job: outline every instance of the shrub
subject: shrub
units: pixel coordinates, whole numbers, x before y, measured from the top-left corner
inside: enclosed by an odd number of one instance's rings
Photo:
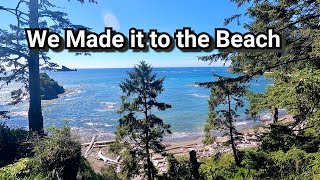
[[[216,155],[216,157],[212,157],[207,159],[204,159],[203,163],[200,168],[201,170],[201,174],[203,174],[204,178],[205,179],[212,180],[221,179],[221,180],[234,178],[234,177],[238,170],[238,168],[236,165],[232,154],[223,154],[220,156],[221,155]]]
[[[10,128],[4,124],[0,124],[0,167],[2,167],[8,164],[10,164],[17,160],[21,158],[27,157],[31,155],[32,147],[30,146],[33,146],[29,142],[31,138],[30,134],[28,131],[21,128],[13,129],[15,128]]]
[[[285,126],[277,124],[273,124],[272,126],[271,124],[271,131],[263,137],[262,138],[262,143],[261,148],[265,151],[276,151],[280,150],[287,151],[294,145],[295,141],[295,134],[293,134],[292,130],[287,126]]]
[[[25,176],[25,175],[30,173],[30,168],[32,160],[29,158],[22,158],[17,162],[13,164],[11,164],[1,168],[0,171],[0,179],[12,180],[19,179]]]
[[[89,163],[85,158],[81,158],[79,167],[77,175],[77,179],[80,180],[94,179],[98,179],[97,175],[92,169]]]
[[[81,147],[80,143],[72,139],[70,133],[70,128],[64,127],[60,129],[52,129],[50,135],[43,137],[39,137],[35,140],[34,145],[35,143],[34,152],[35,153],[34,160],[34,167],[35,173],[39,173],[46,174],[51,179],[74,179],[76,178],[81,158]]]
[[[191,166],[187,157],[184,157],[176,158],[172,155],[169,155],[167,158],[168,164],[168,168],[167,173],[164,174],[161,178],[161,179],[170,180],[192,180],[194,179],[192,175],[191,168]]]
[[[224,154],[220,156],[212,157],[204,160],[204,164],[201,165],[201,172],[204,178],[204,179],[213,180],[220,179],[218,180],[231,179],[243,179],[247,180],[260,179],[320,179],[320,153],[308,153],[303,150],[294,147],[290,149],[286,152],[282,151],[277,151],[269,153],[262,151],[251,149],[247,149],[241,152],[242,154],[242,160],[241,167],[237,167],[235,163],[231,154]]]

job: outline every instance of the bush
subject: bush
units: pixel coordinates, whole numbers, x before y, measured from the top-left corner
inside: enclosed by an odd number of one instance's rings
[[[77,179],[80,180],[95,179],[99,179],[98,175],[93,171],[89,163],[85,158],[81,158],[81,159],[78,172],[77,175]]]
[[[8,180],[25,179],[32,180],[55,179],[74,179],[85,180],[90,179],[94,180],[115,179],[113,180],[119,179],[117,174],[113,168],[105,169],[102,174],[95,173],[90,166],[90,165],[85,159],[81,157],[81,148],[80,143],[71,138],[70,132],[70,128],[66,127],[59,129],[51,129],[49,132],[50,135],[39,137],[41,136],[31,136],[28,131],[21,129],[12,129],[2,124],[0,127],[0,155],[2,163],[4,167],[0,168],[0,179]],[[13,162],[17,160],[14,164]]]
[[[30,142],[31,136],[29,132],[28,131],[21,128],[17,128],[17,129],[10,128],[4,124],[0,124],[0,167],[2,167],[8,164],[10,164],[17,160],[21,158],[27,157],[31,155],[32,148],[32,144],[28,142]]]
[[[21,159],[17,162],[1,168],[0,171],[0,179],[4,179],[11,180],[19,179],[25,176],[30,173],[30,167],[32,164],[32,160],[29,158],[24,158],[22,159]]]
[[[60,129],[51,129],[51,135],[39,138],[35,140],[34,145],[35,143],[34,152],[35,156],[34,157],[34,170],[36,174],[39,173],[46,174],[51,179],[74,179],[76,178],[81,158],[81,147],[80,143],[72,139],[70,133],[70,128],[64,127]]]
[[[192,180],[194,179],[192,175],[192,173],[191,166],[187,157],[181,157],[177,159],[173,155],[169,155],[167,158],[168,164],[168,171],[159,179],[172,180]]]
[[[305,152],[305,151],[295,148],[291,148],[286,154],[282,151],[274,152],[271,157],[273,164],[274,168],[273,168],[277,173],[276,177],[292,179],[294,179],[304,172],[305,172],[309,171],[308,166],[311,164],[312,160],[312,155]]]
[[[271,128],[271,131],[263,137],[262,138],[262,144],[261,148],[265,151],[276,151],[280,150],[287,151],[294,145],[295,141],[295,134],[293,134],[292,130],[287,126],[276,124],[272,124],[270,128]]]
[[[101,174],[97,173],[94,172],[89,163],[85,158],[81,158],[81,160],[78,173],[76,179],[79,180],[115,180],[119,179],[118,175],[112,167],[106,169],[105,168]]]
[[[220,179],[218,180],[230,179],[234,178],[237,173],[238,169],[236,165],[232,154],[222,154],[221,156],[217,155],[216,157],[212,157],[207,159],[204,159],[203,163],[200,168],[201,170],[201,174],[203,174],[204,179],[213,180]]]
[[[201,167],[201,172],[204,178],[204,179],[213,180],[217,179],[221,180],[228,179],[242,179],[246,180],[261,179],[320,179],[320,153],[308,153],[303,150],[296,148],[292,148],[286,152],[282,151],[279,151],[268,153],[261,151],[252,149],[248,149],[242,152],[242,166],[240,167],[236,166],[233,158],[231,154],[224,154],[220,156],[209,158],[204,160],[204,164]]]

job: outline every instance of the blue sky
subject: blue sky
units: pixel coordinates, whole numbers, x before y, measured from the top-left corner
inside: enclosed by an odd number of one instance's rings
[[[81,24],[92,28],[94,32],[100,33],[104,31],[104,26],[111,26],[123,34],[128,35],[128,30],[132,27],[144,29],[146,33],[150,29],[156,29],[160,32],[167,32],[172,36],[176,29],[181,29],[184,27],[190,27],[197,33],[206,32],[213,36],[214,28],[219,28],[223,27],[223,19],[234,14],[243,12],[244,8],[238,9],[235,4],[227,0],[205,0],[197,1],[175,0],[164,0],[160,1],[150,0],[98,0],[99,4],[91,4],[87,3],[82,5],[75,0],[68,1],[66,0],[53,0],[49,2],[55,3],[60,6],[62,11],[68,13],[70,20],[75,24]],[[139,61],[143,59],[157,67],[191,67],[208,66],[208,63],[198,61],[195,57],[215,53],[215,51],[208,53],[200,53],[182,52],[176,48],[169,53],[165,52],[158,53],[152,50],[146,53],[143,52],[135,53],[130,50],[125,52],[107,53],[95,53],[90,56],[76,56],[72,53],[65,51],[58,53],[51,52],[49,53],[53,61],[61,65],[65,65],[72,68],[104,68],[131,67]],[[9,17],[10,15],[1,11],[0,17],[8,17],[6,18],[0,18],[1,22],[0,27],[5,27],[10,23],[15,23],[14,19]],[[18,0],[0,0],[0,5],[7,7],[14,7]],[[238,31],[244,32],[243,28],[234,23],[227,26],[232,32]],[[220,62],[211,66],[221,66]]]

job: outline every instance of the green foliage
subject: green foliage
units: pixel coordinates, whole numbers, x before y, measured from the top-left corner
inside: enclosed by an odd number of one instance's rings
[[[317,72],[320,67],[320,57],[318,51],[320,20],[319,1],[306,1],[302,0],[292,1],[284,1],[280,0],[272,1],[265,1],[259,0],[255,1],[237,0],[231,0],[239,6],[252,3],[244,14],[250,17],[253,20],[244,24],[244,28],[254,33],[265,32],[267,28],[273,28],[283,35],[286,45],[282,52],[258,52],[242,51],[222,52],[208,56],[199,57],[200,60],[207,61],[218,61],[222,60],[231,62],[231,69],[236,73],[238,73],[238,77],[223,80],[225,83],[240,82],[248,82],[257,76],[261,76],[266,73],[270,73],[274,86],[267,89],[266,93],[252,95],[249,99],[251,103],[250,115],[257,115],[260,111],[269,110],[272,106],[287,109],[290,113],[294,114],[298,124],[308,119],[316,111],[319,104],[319,73]],[[238,14],[226,19],[227,24],[239,19],[243,16]],[[215,82],[205,82],[203,84],[209,87],[217,83]]]
[[[31,134],[27,131],[21,128],[14,129],[7,126],[3,124],[0,124],[0,167],[1,167],[7,164],[13,163],[14,161],[24,157],[30,156],[32,148],[32,146],[30,143],[31,138]]]
[[[218,180],[231,179],[237,180],[241,179],[245,180],[262,179],[315,179],[319,178],[319,153],[307,153],[304,151],[296,148],[292,148],[287,152],[279,151],[268,153],[259,150],[249,149],[242,152],[242,166],[240,167],[236,166],[234,162],[233,156],[230,154],[225,154],[204,160],[204,164],[201,165],[201,172],[205,179],[211,180],[220,179]]]
[[[30,173],[30,167],[32,164],[32,160],[29,158],[22,158],[17,162],[1,168],[0,171],[0,179],[7,180],[11,180],[20,179],[20,178],[25,176],[25,175]]]
[[[238,169],[235,163],[234,158],[232,154],[223,154],[223,155],[216,157],[209,158],[204,160],[204,162],[201,166],[201,175],[202,173],[205,178],[204,179],[212,180],[221,179],[232,179],[237,172]]]
[[[51,100],[59,97],[58,96],[58,95],[64,93],[65,91],[63,87],[59,85],[58,84],[57,82],[52,79],[45,73],[41,73],[40,76],[40,83],[41,99],[44,100]]]
[[[320,30],[316,30],[312,36],[314,37],[312,53],[313,56],[320,57]]]
[[[70,133],[70,128],[66,127],[59,129],[52,129],[49,131],[49,135],[43,137],[37,136],[29,137],[29,132],[22,129],[12,129],[3,125],[0,128],[0,133],[7,136],[1,136],[2,139],[1,144],[1,152],[2,158],[11,159],[4,161],[2,165],[7,165],[0,168],[0,179],[9,180],[14,180],[18,179],[29,180],[58,179],[81,179],[85,180],[90,179],[94,180],[115,179],[113,180],[120,179],[113,168],[107,168],[100,174],[94,172],[87,161],[81,157],[80,144],[71,138]],[[26,143],[24,146],[24,142],[32,142],[30,143]],[[10,140],[11,144],[7,144]],[[5,157],[6,154],[9,157]]]
[[[123,180],[128,179],[134,178],[135,176],[139,174],[140,169],[143,168],[140,164],[139,166],[139,162],[141,158],[137,158],[138,154],[140,156],[135,150],[128,146],[127,146],[119,152],[122,159],[122,163],[123,165],[121,171],[118,175],[118,178]]]
[[[210,143],[214,140],[214,136],[211,134],[211,130],[220,130],[226,133],[229,137],[230,141],[229,141],[234,154],[235,162],[236,160],[237,165],[240,165],[240,159],[239,159],[235,143],[235,141],[240,139],[241,137],[240,133],[238,133],[234,125],[238,116],[236,112],[240,108],[244,106],[243,97],[247,93],[246,89],[247,87],[237,82],[231,83],[225,83],[226,80],[231,78],[222,77],[216,75],[219,79],[215,83],[210,85],[209,87],[211,90],[209,101],[208,100],[209,106],[209,114],[206,125],[204,130],[206,135],[205,136],[204,143],[206,144]],[[205,82],[204,84],[200,83],[201,87],[202,86],[208,87]]]
[[[99,179],[99,175],[95,173],[93,169],[91,167],[88,161],[82,157],[81,158],[79,168],[77,175],[77,179],[80,180],[95,179]]]
[[[103,170],[101,174],[97,173],[94,172],[89,163],[86,159],[82,158],[81,159],[80,164],[78,172],[76,179],[79,180],[115,180],[119,179],[117,174],[112,167],[108,167],[107,169]]]
[[[286,109],[289,113],[293,115],[297,123],[308,120],[308,119],[313,117],[314,113],[319,109],[320,105],[320,70],[311,68],[303,68],[305,69],[297,70],[289,74],[279,73],[274,73],[273,78],[275,79],[274,86],[267,88],[267,94],[271,98],[273,98],[273,102],[277,103],[278,106]]]
[[[122,116],[119,122],[116,133],[117,137],[117,142],[122,144],[114,145],[114,148],[123,149],[125,150],[122,152],[126,154],[122,156],[127,158],[125,164],[127,164],[124,169],[125,174],[132,176],[138,173],[139,166],[138,162],[145,162],[143,167],[149,179],[153,179],[156,174],[150,159],[150,151],[159,152],[157,153],[163,152],[164,148],[161,143],[164,133],[171,133],[169,129],[171,125],[165,124],[163,120],[152,113],[155,110],[163,111],[171,107],[171,105],[157,101],[157,96],[163,92],[163,82],[166,78],[157,78],[156,74],[152,74],[153,68],[143,60],[137,65],[135,65],[132,71],[128,73],[129,78],[120,83],[120,87],[125,95],[121,97],[122,101],[122,104],[119,112]],[[131,146],[130,143],[134,143],[134,146]]]
[[[214,111],[209,111],[208,118],[205,125],[204,129],[205,137],[203,140],[203,142],[205,145],[209,145],[213,143],[214,143],[215,139],[216,141],[216,136],[212,133],[212,129],[213,130],[217,128],[215,124],[216,114],[216,112]]]
[[[271,130],[270,133],[268,133],[261,138],[262,142],[261,148],[265,151],[276,151],[280,150],[284,151],[288,151],[295,143],[296,136],[290,128],[286,126],[277,124],[274,124],[270,126]]]
[[[244,28],[254,33],[265,32],[267,28],[273,28],[283,36],[287,46],[280,52],[257,52],[243,51],[221,52],[208,56],[198,58],[203,61],[215,62],[220,60],[230,62],[232,71],[239,74],[234,78],[224,79],[223,83],[230,84],[237,82],[248,82],[258,76],[268,74],[274,85],[267,88],[266,93],[252,94],[248,98],[251,103],[249,113],[254,116],[261,112],[275,108],[285,108],[294,118],[294,122],[287,124],[271,124],[271,132],[263,136],[261,149],[257,151],[246,151],[241,154],[241,167],[234,167],[230,158],[227,162],[219,162],[225,157],[216,158],[212,161],[207,162],[202,167],[208,179],[319,179],[319,134],[320,130],[319,126],[320,76],[319,36],[320,22],[320,4],[319,0],[307,1],[302,0],[290,1],[277,0],[273,1],[257,0],[233,0],[239,7],[249,3],[250,5],[244,14],[252,20],[244,24]],[[239,23],[243,15],[238,14],[226,19],[226,25],[235,20]],[[210,88],[220,82],[206,82],[201,84]],[[208,127],[214,127],[216,121],[209,121]]]
[[[70,128],[64,127],[60,129],[52,129],[50,135],[36,139],[34,143],[35,145],[34,151],[33,168],[34,173],[38,173],[47,175],[50,179],[51,178],[74,179],[76,177],[80,163],[81,155],[81,148],[80,143],[71,138],[70,132]]]
[[[72,24],[68,18],[66,13],[59,11],[62,9],[51,1],[47,0],[19,0],[11,5],[11,7],[7,7],[0,5],[1,16],[8,16],[16,21],[9,24],[4,24],[0,31],[0,63],[1,85],[7,85],[12,82],[19,82],[20,86],[12,93],[13,103],[17,103],[21,101],[28,91],[30,95],[30,100],[28,117],[29,123],[29,129],[40,134],[43,132],[43,119],[41,107],[40,80],[39,70],[41,65],[45,65],[51,67],[55,67],[58,65],[52,62],[46,51],[31,51],[28,46],[27,38],[24,29],[27,28],[47,28],[60,34],[64,28],[70,28],[77,29],[84,26]],[[96,3],[96,0],[88,0],[89,2]],[[85,0],[78,0],[80,2],[84,4]]]
[[[161,175],[160,179],[167,180],[194,180],[194,177],[193,177],[190,163],[187,157],[183,156],[184,157],[177,158],[172,155],[169,155],[167,158],[168,165],[168,169],[166,173],[162,176]]]

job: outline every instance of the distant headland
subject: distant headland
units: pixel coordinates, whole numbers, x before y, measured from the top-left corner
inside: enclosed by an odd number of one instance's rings
[[[71,69],[65,66],[64,67],[63,65],[61,69],[57,69],[55,70],[59,72],[64,71],[77,71],[77,69]]]

